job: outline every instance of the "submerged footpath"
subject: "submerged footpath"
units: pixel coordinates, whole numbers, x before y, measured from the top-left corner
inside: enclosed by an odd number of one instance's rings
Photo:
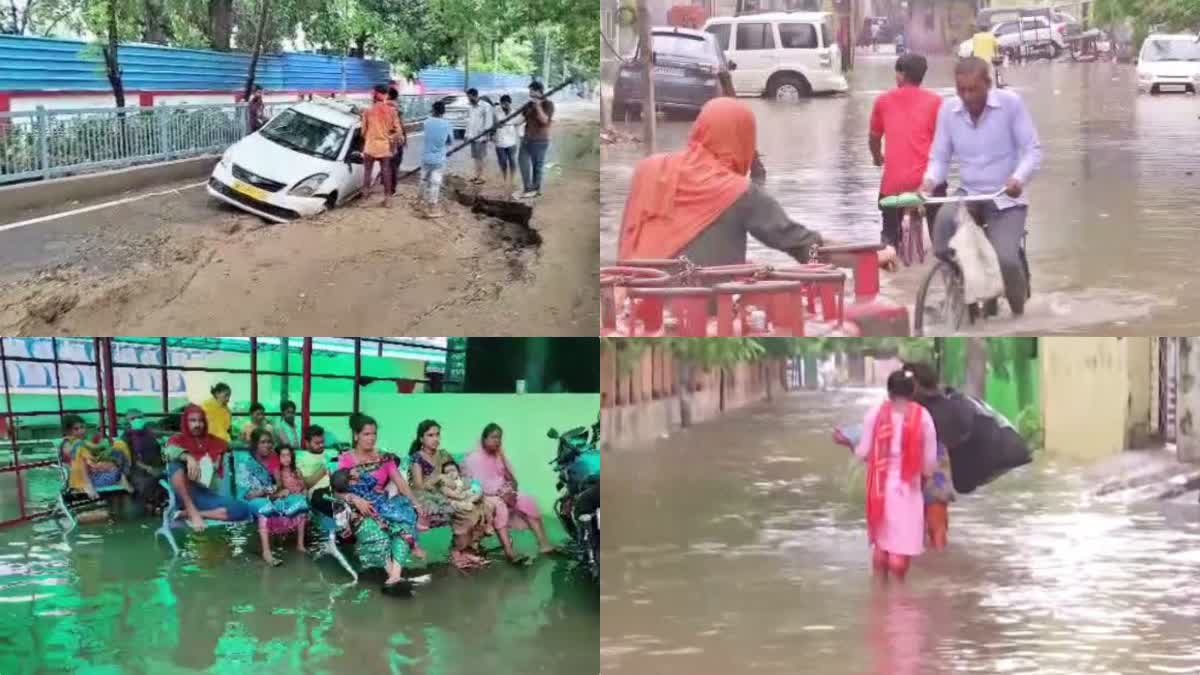
[[[1127,502],[1148,501],[1196,501],[1200,485],[1200,465],[1182,462],[1178,458],[1176,447],[1171,443],[1161,448],[1130,450],[1102,462],[1090,468],[1087,473],[1097,486],[1094,493],[1097,497]]]

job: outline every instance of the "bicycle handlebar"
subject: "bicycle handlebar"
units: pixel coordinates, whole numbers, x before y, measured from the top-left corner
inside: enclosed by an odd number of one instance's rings
[[[927,196],[918,192],[911,192],[893,196],[885,197],[880,201],[880,206],[884,208],[913,208],[932,204],[937,205],[941,204],[985,202],[993,200],[1006,195],[1003,189],[994,194],[986,195],[968,195],[939,197]]]

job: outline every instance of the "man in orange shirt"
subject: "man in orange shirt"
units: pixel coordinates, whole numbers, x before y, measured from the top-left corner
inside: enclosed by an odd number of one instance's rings
[[[921,86],[928,67],[926,58],[916,53],[908,53],[898,58],[895,66],[897,87],[876,99],[870,122],[869,145],[875,165],[883,167],[880,198],[918,190],[922,184],[943,98],[936,93]],[[882,243],[898,249],[900,238],[901,214],[898,209],[882,209]],[[928,206],[926,210],[931,236],[937,206]],[[944,194],[944,184],[934,191]]]
[[[364,202],[370,195],[374,182],[372,176],[375,164],[379,164],[383,193],[382,207],[389,207],[391,195],[389,188],[393,182],[391,158],[394,152],[394,144],[402,131],[396,107],[387,101],[388,89],[385,85],[377,85],[374,89],[373,104],[362,113],[362,132],[364,140],[363,156],[364,160],[364,184],[362,196]]]

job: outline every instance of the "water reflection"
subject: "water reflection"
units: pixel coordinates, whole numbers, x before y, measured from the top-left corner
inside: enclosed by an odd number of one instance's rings
[[[1011,69],[1007,80],[1028,101],[1046,150],[1043,169],[1031,186],[1030,249],[1036,295],[1023,321],[989,324],[986,333],[1104,332],[1108,334],[1187,333],[1200,327],[1200,284],[1190,272],[1198,253],[1194,213],[1200,210],[1200,147],[1193,141],[1200,129],[1196,96],[1136,96],[1134,68],[1121,64],[1064,62]],[[879,227],[875,204],[879,174],[871,162],[866,140],[870,108],[875,98],[894,83],[891,58],[867,57],[860,60],[850,95],[785,104],[748,99],[758,116],[759,140],[769,175],[768,186],[794,217],[832,238],[847,240],[877,239]],[[610,262],[615,255],[616,229],[639,146],[615,146],[603,150],[601,261]],[[921,275],[910,271],[888,279],[886,294],[910,305]],[[926,84],[948,96],[953,86],[951,60],[933,60]],[[685,142],[689,121],[669,121],[659,126],[660,147],[673,150]],[[783,263],[783,256],[751,244],[752,258]],[[627,131],[640,133],[636,122]]]
[[[501,672],[597,673],[599,616],[594,586],[574,571],[568,560],[543,559],[523,570],[497,563],[468,579],[436,566],[433,581],[413,599],[388,598],[377,591],[382,578],[367,577],[357,587],[327,558],[316,564],[289,550],[283,553],[284,567],[266,568],[245,550],[251,530],[228,532],[213,530],[191,537],[180,558],[172,561],[147,522],[82,527],[67,550],[54,530],[41,525],[4,531],[0,540],[0,673],[86,672],[125,673],[327,673],[338,672],[438,674]]]
[[[870,577],[861,494],[846,450],[832,445],[828,431],[833,424],[859,419],[876,392],[842,392],[831,395],[803,394],[616,455],[606,470],[605,497],[612,536],[606,542],[602,597],[601,661],[605,674],[683,672],[700,674],[821,672],[825,674],[968,673],[1188,673],[1200,671],[1200,651],[1193,634],[1200,611],[1200,591],[1193,582],[1200,549],[1200,510],[1194,505],[1124,505],[1093,499],[1081,466],[1039,457],[1037,462],[960,501],[951,510],[948,550],[916,560],[907,585],[877,585]]]

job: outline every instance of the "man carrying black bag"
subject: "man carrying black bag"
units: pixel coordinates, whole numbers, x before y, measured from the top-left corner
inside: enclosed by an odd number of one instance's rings
[[[1032,462],[1032,454],[1026,443],[1008,421],[984,403],[948,387],[940,388],[936,371],[929,364],[917,363],[904,366],[914,373],[918,388],[916,399],[930,412],[940,442],[946,446],[950,457],[952,480],[956,492],[967,495],[1011,470]]]

